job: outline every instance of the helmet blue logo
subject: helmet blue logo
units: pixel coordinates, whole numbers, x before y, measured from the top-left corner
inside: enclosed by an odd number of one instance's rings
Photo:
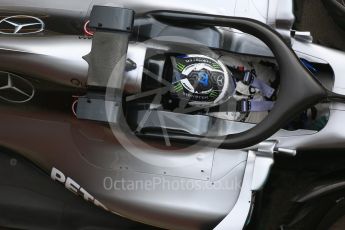
[[[201,84],[205,87],[207,87],[209,84],[209,76],[206,72],[202,71],[203,72],[199,72],[198,75],[199,79],[198,79]]]

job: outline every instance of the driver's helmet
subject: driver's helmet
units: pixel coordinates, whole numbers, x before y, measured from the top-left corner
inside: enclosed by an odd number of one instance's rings
[[[193,54],[191,55],[184,55],[172,57],[173,70],[172,85],[173,85],[172,94],[182,100],[187,100],[189,105],[202,107],[219,105],[229,99],[235,93],[235,82],[231,73],[224,65],[222,62],[206,56]]]

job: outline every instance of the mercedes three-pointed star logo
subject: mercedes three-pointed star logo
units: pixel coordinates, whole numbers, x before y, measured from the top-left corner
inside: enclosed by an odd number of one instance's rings
[[[45,26],[44,22],[40,19],[36,17],[24,15],[15,15],[17,16],[12,16],[4,18],[5,19],[0,20],[0,34],[16,35],[21,34],[32,34],[39,33],[43,31]]]
[[[224,87],[224,82],[225,80],[223,75],[219,75],[217,78],[217,82],[218,86],[222,87],[223,85]]]
[[[35,94],[35,90],[32,84],[27,80],[17,75],[5,72],[0,72],[0,99],[13,103],[24,103],[29,101],[33,98]]]

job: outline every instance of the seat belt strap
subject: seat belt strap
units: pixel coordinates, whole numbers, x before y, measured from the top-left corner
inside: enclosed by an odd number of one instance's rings
[[[242,82],[246,85],[251,86],[260,90],[263,96],[268,97],[266,98],[271,98],[275,91],[275,90],[263,81],[257,78],[254,72],[252,71],[245,71],[245,73]]]
[[[274,106],[274,102],[272,101],[266,101],[252,100],[248,100],[244,99],[239,101],[238,102],[237,107],[237,111],[242,113],[257,112],[261,112],[268,111],[272,110]]]

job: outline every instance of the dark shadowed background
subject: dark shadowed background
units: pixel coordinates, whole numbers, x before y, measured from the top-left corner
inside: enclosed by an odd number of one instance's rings
[[[325,8],[321,0],[295,0],[295,6],[296,18],[295,29],[301,31],[310,31],[314,39],[314,43],[321,44],[332,48],[339,49],[345,51],[345,31],[336,25]]]

